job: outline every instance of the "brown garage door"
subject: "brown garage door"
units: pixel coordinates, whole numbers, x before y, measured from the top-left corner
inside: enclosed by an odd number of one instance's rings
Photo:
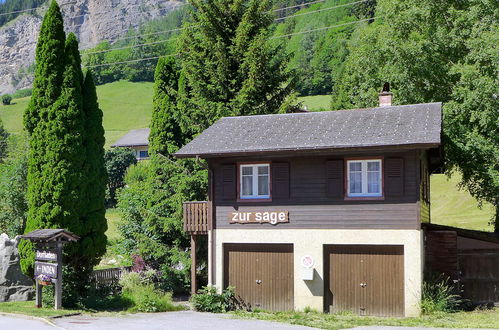
[[[293,248],[292,244],[224,244],[224,286],[234,286],[237,294],[249,307],[275,311],[280,311],[293,310],[294,301],[293,268]]]
[[[324,249],[325,270],[330,270],[325,272],[325,310],[332,312],[351,311],[359,315],[404,316],[404,250],[402,245],[327,245]]]

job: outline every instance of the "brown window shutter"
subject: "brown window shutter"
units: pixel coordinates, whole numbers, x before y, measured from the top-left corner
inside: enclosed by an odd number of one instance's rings
[[[237,188],[236,186],[237,182],[236,177],[236,164],[227,164],[222,166],[222,177],[223,199],[227,200],[231,200],[236,199],[237,192]]]
[[[336,160],[330,160],[326,161],[326,193],[328,197],[333,198],[344,198],[344,163],[342,159],[338,159]]]
[[[404,196],[404,162],[403,158],[386,158],[385,161],[385,170],[384,168],[385,176],[384,174],[385,180],[385,195],[393,197],[396,196]]]
[[[272,163],[271,168],[272,166],[272,199],[289,199],[290,195],[290,174],[289,163]]]

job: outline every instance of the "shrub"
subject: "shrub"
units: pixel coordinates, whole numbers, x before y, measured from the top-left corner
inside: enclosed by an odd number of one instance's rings
[[[32,88],[28,88],[26,89],[22,89],[18,90],[14,93],[12,95],[13,98],[22,98],[27,97],[32,95]]]
[[[424,314],[431,314],[439,312],[452,312],[458,310],[462,302],[459,295],[455,294],[456,290],[455,284],[450,279],[450,278],[442,274],[433,274],[428,276],[423,285],[421,308]]]
[[[207,286],[202,288],[200,294],[196,294],[192,296],[191,301],[195,309],[195,310],[203,312],[222,313],[229,311],[235,310],[239,306],[235,295],[234,288],[230,287],[224,290],[223,290],[221,294],[218,293],[215,287],[211,286]]]
[[[130,149],[126,148],[114,148],[110,150],[107,150],[104,157],[105,159],[105,164],[108,175],[108,182],[106,195],[107,195],[106,201],[108,205],[109,204],[114,205],[116,202],[116,190],[124,186],[124,180],[125,174],[129,166],[137,163],[134,151]]]
[[[149,270],[141,273],[133,272],[123,274],[119,282],[122,287],[122,297],[131,303],[130,311],[135,312],[161,312],[181,310],[184,308],[173,303],[171,293],[167,293],[155,287],[154,283],[153,283],[156,276],[155,271]]]
[[[4,94],[2,97],[2,101],[3,105],[10,105],[12,100],[12,96],[8,94]]]

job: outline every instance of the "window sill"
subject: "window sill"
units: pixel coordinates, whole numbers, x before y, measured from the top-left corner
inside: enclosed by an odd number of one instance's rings
[[[268,202],[272,202],[272,198],[250,198],[244,199],[238,198],[237,201],[239,203],[245,203]]]
[[[371,201],[378,200],[383,200],[386,198],[383,196],[361,196],[357,197],[345,197],[344,200],[347,201],[351,201],[368,200],[373,200]]]

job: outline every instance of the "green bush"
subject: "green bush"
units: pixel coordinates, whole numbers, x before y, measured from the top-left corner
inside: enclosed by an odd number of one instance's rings
[[[458,310],[462,302],[459,295],[455,294],[456,290],[456,286],[450,279],[450,278],[442,274],[433,274],[428,276],[423,285],[421,308],[424,314],[432,314],[440,312],[453,312]]]
[[[119,282],[122,287],[122,297],[131,303],[130,312],[161,312],[182,310],[184,308],[173,303],[171,293],[167,293],[155,287],[153,283],[155,275],[153,270],[140,273],[132,272],[123,274]]]
[[[235,295],[234,288],[230,287],[224,290],[223,290],[221,294],[218,293],[215,287],[207,286],[201,289],[201,293],[192,296],[191,301],[195,309],[195,310],[203,312],[222,313],[234,310],[238,308],[238,303]]]
[[[17,99],[18,98],[22,98],[27,97],[32,95],[32,88],[28,88],[26,89],[22,89],[18,90],[12,94],[12,97]]]
[[[104,157],[106,169],[108,174],[108,184],[106,194],[106,203],[109,205],[114,205],[116,202],[116,190],[124,186],[124,180],[125,174],[128,168],[132,165],[137,163],[137,159],[133,150],[128,148],[112,148],[114,149],[107,150]]]
[[[10,105],[12,100],[12,96],[8,94],[4,94],[2,97],[2,103],[5,105]]]

